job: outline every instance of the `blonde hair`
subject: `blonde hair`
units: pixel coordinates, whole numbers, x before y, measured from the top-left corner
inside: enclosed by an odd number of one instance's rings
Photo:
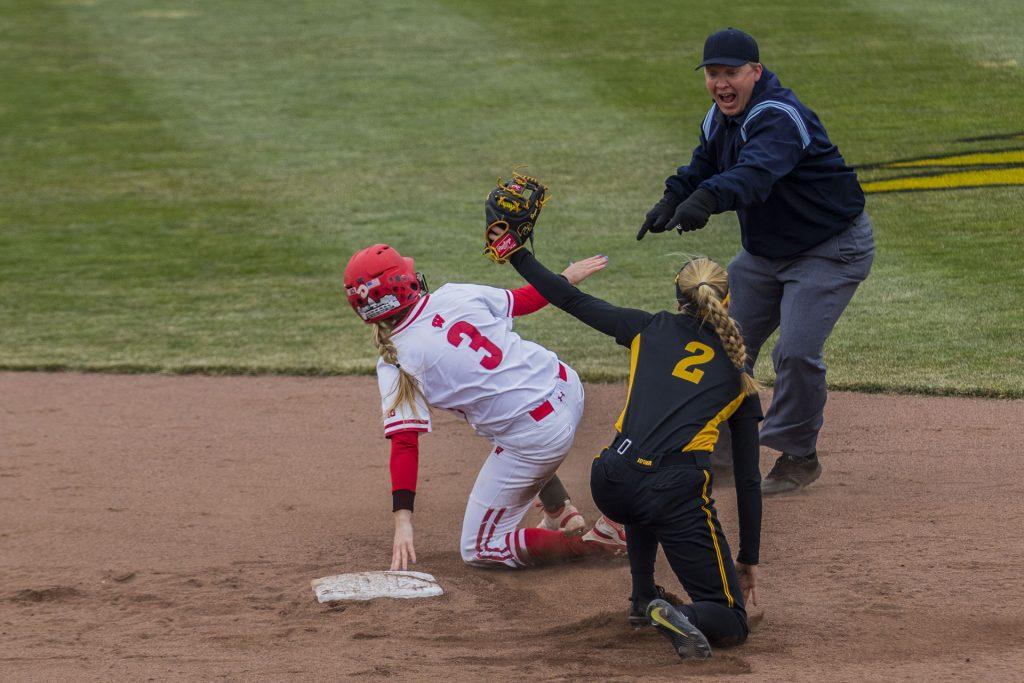
[[[710,322],[721,341],[732,363],[741,372],[741,386],[745,394],[756,394],[762,386],[745,369],[747,356],[742,337],[734,320],[728,316],[723,300],[728,297],[728,280],[726,271],[717,263],[707,258],[691,258],[677,274],[675,280],[680,305],[684,311],[699,315],[704,322]]]
[[[372,324],[372,340],[384,362],[396,366],[399,372],[397,394],[394,400],[385,412],[385,416],[401,405],[406,404],[410,406],[414,415],[419,416],[415,400],[417,395],[423,396],[422,391],[415,377],[402,368],[398,361],[397,348],[391,338],[394,322],[386,319]]]

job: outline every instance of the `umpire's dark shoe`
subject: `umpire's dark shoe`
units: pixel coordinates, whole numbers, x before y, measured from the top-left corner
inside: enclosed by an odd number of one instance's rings
[[[677,610],[664,600],[657,599],[650,602],[647,609],[647,615],[658,631],[670,640],[679,657],[683,659],[709,659],[712,654],[711,646],[704,634],[691,623],[684,614]]]
[[[667,602],[667,596],[663,587],[659,586],[655,586],[656,592],[656,596],[652,598],[644,599],[643,598],[631,600],[631,606],[628,618],[629,625],[636,629],[652,625],[651,621],[647,615],[647,609],[651,600],[663,600]]]
[[[808,485],[820,477],[822,468],[816,453],[803,457],[798,457],[783,453],[778,459],[769,473],[762,482],[762,495],[773,495],[796,491]]]

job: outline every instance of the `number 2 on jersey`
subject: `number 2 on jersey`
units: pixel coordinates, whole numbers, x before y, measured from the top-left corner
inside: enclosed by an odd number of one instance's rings
[[[695,354],[681,359],[675,366],[672,375],[696,384],[700,382],[704,374],[703,370],[693,368],[693,366],[705,364],[713,359],[715,354],[712,348],[702,343],[696,341],[692,341],[685,346],[685,351]]]
[[[459,347],[463,340],[464,336],[470,340],[469,349],[476,351],[482,349],[487,353],[480,361],[480,365],[488,370],[493,370],[502,362],[503,355],[500,349],[485,336],[481,334],[475,326],[465,321],[458,321],[448,329],[447,338],[448,342],[455,347]]]

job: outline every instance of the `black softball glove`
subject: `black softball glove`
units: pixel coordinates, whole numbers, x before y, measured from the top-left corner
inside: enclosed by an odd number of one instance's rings
[[[513,171],[511,180],[503,181],[499,178],[497,185],[487,196],[485,206],[486,227],[485,232],[485,247],[483,253],[497,263],[506,263],[511,255],[525,246],[527,239],[533,244],[533,231],[541,210],[548,199],[547,188],[536,179]]]

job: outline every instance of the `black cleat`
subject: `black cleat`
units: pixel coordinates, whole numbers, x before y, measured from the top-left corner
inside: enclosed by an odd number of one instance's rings
[[[669,639],[678,655],[682,659],[697,659],[702,660],[710,658],[712,654],[711,647],[705,635],[689,621],[684,614],[677,610],[664,600],[657,599],[650,602],[647,609],[647,616],[658,631]]]
[[[629,625],[635,629],[638,629],[653,625],[650,619],[647,615],[647,608],[650,602],[650,600],[635,600],[631,602],[628,619]],[[655,586],[656,592],[656,596],[652,600],[657,599],[667,601],[667,595],[664,588],[660,586]]]
[[[806,457],[798,457],[783,453],[777,460],[769,473],[762,482],[762,495],[773,495],[795,491],[805,487],[819,478],[822,468],[816,452]]]

